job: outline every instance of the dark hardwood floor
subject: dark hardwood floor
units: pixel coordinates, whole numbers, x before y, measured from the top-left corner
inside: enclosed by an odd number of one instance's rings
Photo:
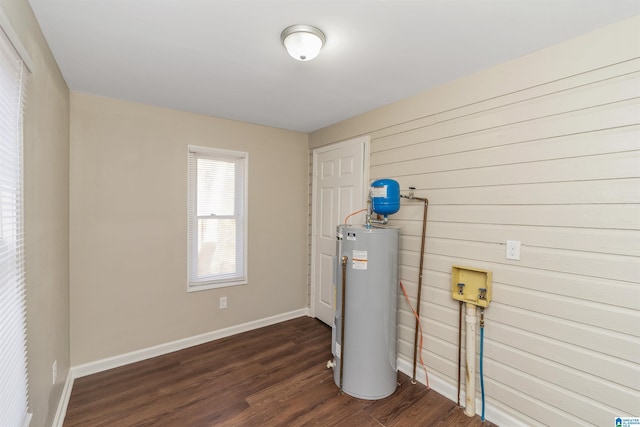
[[[392,396],[376,401],[367,401],[340,394],[333,380],[333,371],[325,366],[330,357],[331,330],[327,326],[312,318],[299,318],[78,379],[74,383],[64,426],[118,427],[139,426],[359,426],[496,426],[489,422],[483,423],[479,417],[469,418],[451,401],[420,384],[413,385],[406,375],[399,373],[399,387]]]

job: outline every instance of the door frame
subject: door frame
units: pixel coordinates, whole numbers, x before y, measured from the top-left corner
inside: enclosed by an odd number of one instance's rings
[[[316,208],[318,195],[317,188],[318,167],[317,162],[318,155],[330,151],[335,150],[354,145],[362,145],[363,149],[363,174],[361,178],[362,188],[364,189],[368,188],[369,180],[370,158],[370,145],[371,139],[369,135],[364,135],[312,149],[312,167],[311,222],[311,249],[310,254],[311,258],[310,285],[310,310],[311,316],[316,317],[316,298],[319,286],[316,282],[316,241],[316,230],[318,221],[316,217]],[[367,194],[362,194],[363,205],[366,206],[367,198]]]

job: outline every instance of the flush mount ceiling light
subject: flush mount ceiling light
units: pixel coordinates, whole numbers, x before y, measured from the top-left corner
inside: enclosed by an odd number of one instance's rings
[[[290,56],[299,61],[308,61],[314,59],[318,54],[325,42],[325,34],[319,29],[309,25],[294,25],[285,29],[281,34],[281,39]]]

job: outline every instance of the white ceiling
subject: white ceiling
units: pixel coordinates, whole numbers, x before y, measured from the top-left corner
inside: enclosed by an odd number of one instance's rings
[[[640,14],[640,0],[350,0],[278,0],[29,0],[67,83],[71,90],[281,128],[310,132],[444,83],[557,43],[636,14]],[[324,30],[327,40],[318,58],[309,62],[298,62],[288,56],[280,40],[280,32],[291,24],[310,24]]]

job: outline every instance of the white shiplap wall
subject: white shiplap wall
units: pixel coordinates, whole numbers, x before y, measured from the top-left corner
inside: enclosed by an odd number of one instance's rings
[[[616,415],[640,415],[640,283],[640,60],[633,60],[442,113],[372,134],[371,176],[396,178],[403,189],[415,185],[417,195],[430,199],[422,308],[426,338],[424,357],[433,375],[456,382],[457,304],[450,297],[450,266],[457,264],[493,270],[494,301],[486,311],[485,380],[487,403],[526,415],[518,417],[523,423],[554,425],[609,425]],[[402,228],[400,273],[411,294],[416,295],[422,205],[406,203],[393,218],[393,225]],[[400,352],[410,358],[413,339],[412,318],[404,303],[401,313]],[[522,241],[521,261],[506,261],[504,244],[507,239]]]
[[[495,96],[405,119],[399,114],[394,125],[372,126],[365,132],[371,135],[371,179],[386,177],[398,180],[402,190],[415,185],[416,195],[430,199],[422,304],[425,349],[423,353],[430,375],[449,387],[439,390],[455,400],[457,373],[457,340],[458,304],[449,296],[451,265],[464,265],[493,271],[493,301],[486,311],[485,348],[485,387],[488,419],[507,425],[596,426],[613,425],[614,416],[640,416],[640,58],[634,57],[607,63],[533,85],[521,85]],[[422,204],[404,201],[400,212],[392,216],[391,225],[401,227],[400,277],[411,295],[417,294]],[[413,319],[403,299],[400,305],[399,353],[401,358],[410,362],[413,354]],[[505,260],[505,240],[521,240],[521,261]],[[311,135],[311,147],[324,137]],[[349,126],[337,126],[337,135]],[[353,126],[362,132],[361,121]]]

